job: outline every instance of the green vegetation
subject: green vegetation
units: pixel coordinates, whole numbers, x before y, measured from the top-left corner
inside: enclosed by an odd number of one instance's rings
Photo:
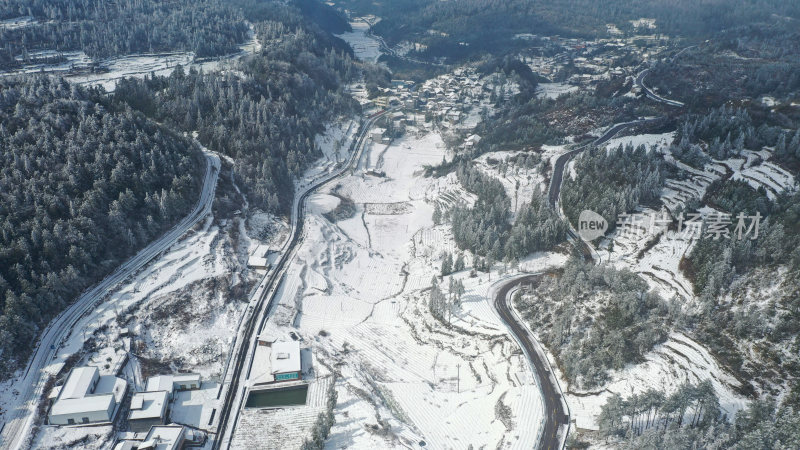
[[[0,0],[0,18],[8,18],[30,15],[42,23],[36,25],[15,29],[0,29],[0,42],[5,43],[0,50],[0,68],[7,69],[20,65],[14,58],[22,54],[23,62],[30,61],[30,55],[35,51],[54,50],[59,52],[81,50],[94,59],[126,54],[171,51],[192,51],[199,57],[217,56],[237,52],[239,44],[247,39],[249,31],[241,11],[221,0],[184,0],[165,2],[151,0],[110,2],[103,0]]]
[[[237,176],[244,181],[244,191],[250,201],[275,213],[284,213],[290,208],[294,191],[292,179],[303,171],[309,162],[320,156],[314,143],[315,135],[323,130],[324,123],[340,114],[353,112],[357,106],[338,89],[343,81],[356,75],[359,70],[348,54],[337,50],[335,41],[326,32],[305,23],[296,9],[276,6],[258,16],[263,20],[254,25],[264,48],[260,53],[243,61],[238,67],[242,75],[177,70],[168,77],[130,78],[119,82],[113,96],[115,102],[128,104],[158,121],[185,132],[197,131],[199,140],[210,149],[232,157]]]
[[[653,151],[640,146],[635,149],[630,145],[624,148],[620,145],[617,149],[591,148],[584,152],[575,159],[574,168],[576,176],[572,177],[569,172],[565,172],[561,194],[563,209],[572,224],[577,225],[579,215],[584,210],[592,210],[604,217],[608,222],[610,231],[615,229],[617,220],[621,214],[632,212],[637,205],[656,201],[659,197],[664,181],[661,158]]]
[[[530,295],[516,295],[514,302],[532,328],[538,330],[543,343],[554,353],[567,380],[585,389],[601,385],[608,380],[608,369],[623,369],[626,364],[642,362],[645,353],[666,339],[670,324],[666,301],[650,291],[647,285],[638,275],[626,270],[619,270],[606,265],[595,266],[571,258],[560,276],[552,279],[546,276]]]
[[[35,77],[0,79],[0,197],[0,368],[0,374],[5,375],[26,359],[40,329],[87,287],[112,271],[119,263],[166,230],[189,212],[197,198],[205,164],[199,150],[189,141],[159,126],[124,106],[111,104],[101,93],[69,85],[64,81]]]
[[[459,248],[470,250],[476,255],[488,257],[495,261],[503,260],[516,261],[536,251],[549,249],[566,239],[566,225],[548,205],[543,195],[537,191],[529,201],[521,207],[513,224],[508,222],[511,203],[501,182],[483,173],[478,169],[462,164],[457,170],[457,175],[465,189],[477,196],[477,200],[472,207],[458,206],[451,211],[452,226],[454,239]]]
[[[729,0],[722,9],[717,2],[698,2],[691,0],[645,0],[633,3],[621,0],[556,0],[545,2],[530,0],[502,0],[490,2],[483,0],[469,0],[454,2],[423,0],[399,0],[378,3],[366,0],[343,0],[339,5],[360,14],[375,14],[383,19],[374,28],[375,32],[385,38],[391,46],[405,40],[426,44],[427,48],[418,52],[412,52],[411,56],[424,59],[445,58],[452,62],[475,58],[484,54],[512,53],[531,42],[514,38],[518,34],[577,36],[584,37],[607,36],[606,24],[612,23],[625,33],[632,34],[635,26],[629,21],[641,18],[655,18],[656,33],[697,37],[705,37],[724,29],[746,24],[774,21],[774,14],[796,18],[800,17],[800,5],[782,0]]]

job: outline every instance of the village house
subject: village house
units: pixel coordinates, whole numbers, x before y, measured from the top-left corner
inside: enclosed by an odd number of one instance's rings
[[[101,376],[97,367],[76,367],[71,370],[64,385],[55,390],[55,400],[51,408],[48,418],[51,425],[67,425],[97,423],[105,423],[113,421],[119,406],[127,390],[127,384],[125,380],[112,375]]]

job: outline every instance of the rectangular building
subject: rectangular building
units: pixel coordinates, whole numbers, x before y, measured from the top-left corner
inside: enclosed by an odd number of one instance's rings
[[[146,392],[135,393],[131,401],[130,413],[128,418],[131,431],[140,432],[146,432],[153,426],[162,425],[165,423],[169,401],[168,392],[164,391]]]
[[[76,367],[71,370],[64,385],[60,387],[48,417],[49,423],[53,425],[68,425],[111,422],[127,390],[127,382],[123,379],[110,375],[100,376],[97,367]]]
[[[298,341],[286,341],[282,342],[275,342],[272,346],[272,351],[270,356],[271,368],[271,372],[275,381],[282,381],[297,380],[301,379],[301,368],[300,345]]]

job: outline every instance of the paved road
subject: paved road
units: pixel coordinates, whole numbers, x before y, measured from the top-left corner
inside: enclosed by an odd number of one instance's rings
[[[496,310],[523,347],[539,378],[545,403],[546,419],[545,425],[538,448],[543,449],[557,449],[562,446],[557,432],[561,426],[569,424],[569,416],[564,413],[561,393],[551,378],[549,369],[535,349],[533,343],[533,338],[510,310],[509,292],[518,286],[537,280],[542,274],[534,274],[512,280],[501,286],[495,295],[494,302]],[[555,161],[548,191],[548,201],[551,207],[555,208],[560,212],[559,200],[565,167],[570,160],[589,146],[599,146],[607,142],[626,128],[660,120],[657,118],[649,118],[614,125],[592,142],[574,149],[559,156]],[[661,97],[649,90],[642,82],[650,69],[645,69],[636,76],[636,84],[640,86],[649,98],[672,106],[683,107],[683,103]],[[568,234],[587,260],[594,260],[594,253],[587,243],[580,238],[570,225]],[[681,54],[685,49],[673,58]]]
[[[50,375],[56,374],[63,366],[65,359],[70,356],[71,351],[63,351],[60,347],[64,339],[68,337],[79,320],[90,311],[121,282],[136,272],[158,255],[173,245],[182,235],[196,224],[211,211],[220,165],[219,157],[206,151],[206,169],[200,197],[192,212],[171,229],[120,266],[110,275],[80,296],[73,304],[52,320],[41,336],[22,378],[14,382],[14,388],[20,392],[18,407],[6,413],[10,416],[5,424],[1,426],[0,447],[7,449],[16,449],[22,447],[27,438],[32,425],[35,410],[46,382]]]
[[[565,413],[561,392],[557,385],[552,380],[549,365],[542,357],[534,345],[534,339],[523,325],[518,322],[517,318],[511,310],[511,291],[518,286],[531,283],[538,280],[543,274],[533,274],[514,279],[504,284],[496,291],[493,301],[495,309],[517,339],[536,372],[543,396],[545,411],[545,422],[537,448],[547,450],[561,449],[562,443],[559,433],[561,426],[569,426],[569,415]]]
[[[220,409],[220,416],[217,435],[213,443],[212,449],[229,448],[246,392],[246,382],[249,377],[256,346],[255,339],[266,321],[273,304],[276,292],[285,273],[286,265],[291,258],[298,243],[302,241],[306,200],[321,187],[345,175],[357,166],[364,149],[369,130],[376,121],[391,110],[389,110],[369,118],[362,127],[355,141],[355,147],[346,165],[334,173],[324,177],[305,189],[297,198],[293,205],[291,238],[285,246],[280,257],[275,266],[264,278],[254,293],[255,299],[250,302],[255,304],[250,316],[243,324],[243,328],[240,332],[240,344],[236,346],[235,354],[231,362],[230,374],[224,381],[227,385],[223,405]]]
[[[647,87],[644,83],[644,79],[649,73],[649,69],[643,69],[637,76],[635,80],[636,85],[640,87],[647,97],[655,101],[666,104],[672,106],[678,107],[682,107],[685,105],[683,103],[675,100],[671,100],[660,96]]]
[[[611,127],[599,137],[590,143],[579,147],[561,155],[555,161],[548,191],[548,201],[550,206],[554,208],[563,216],[559,203],[561,189],[563,182],[563,176],[566,165],[572,158],[590,146],[598,146],[606,143],[621,131],[629,127],[657,121],[657,117],[648,119],[641,119],[629,122],[617,124]],[[586,260],[595,260],[594,252],[576,233],[568,222],[569,227],[568,234],[572,241],[576,244]]]

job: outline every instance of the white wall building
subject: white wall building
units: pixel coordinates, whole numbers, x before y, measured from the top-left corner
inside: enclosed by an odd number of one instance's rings
[[[165,423],[169,401],[168,392],[164,391],[156,392],[142,392],[134,394],[132,398],[129,416],[129,426],[132,431],[139,432],[146,432],[153,426],[161,425]]]
[[[163,391],[168,392],[171,397],[174,391],[201,389],[201,376],[198,374],[178,374],[174,375],[159,375],[148,378],[146,385],[146,392],[152,392]]]
[[[53,425],[66,425],[111,422],[114,417],[127,389],[127,382],[123,379],[110,375],[100,376],[97,367],[78,367],[71,370],[65,383],[61,388],[49,414],[49,423]]]

